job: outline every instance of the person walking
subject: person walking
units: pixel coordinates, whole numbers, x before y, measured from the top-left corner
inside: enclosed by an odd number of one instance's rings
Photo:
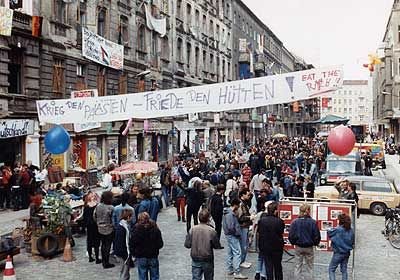
[[[200,224],[192,227],[186,237],[184,245],[186,248],[191,249],[192,267],[192,280],[202,280],[203,274],[205,280],[214,280],[214,258],[213,249],[222,249],[217,233],[212,227],[207,224],[209,220],[210,215],[207,209],[202,209],[199,214],[199,218]]]
[[[249,203],[251,199],[251,195],[249,189],[244,189],[239,192],[239,197],[241,202],[238,211],[238,220],[240,225],[241,235],[240,246],[241,244],[241,262],[240,267],[245,268],[251,268],[251,263],[246,262],[247,253],[249,242],[248,233],[249,235],[249,228],[252,224],[252,220],[255,218],[250,214]]]
[[[114,229],[112,221],[112,216],[114,208],[112,205],[113,195],[112,191],[106,191],[102,193],[102,194],[100,203],[96,206],[93,216],[97,224],[101,241],[101,251],[103,268],[107,269],[116,266],[109,262],[110,252],[111,246],[114,239]]]
[[[291,244],[296,246],[295,250],[296,260],[294,275],[295,280],[299,279],[310,280],[314,279],[313,276],[314,252],[313,246],[317,246],[321,239],[320,232],[317,224],[315,220],[311,218],[310,214],[311,212],[311,208],[309,204],[304,203],[300,206],[299,213],[299,217],[297,218],[291,223],[289,233],[289,240]]]
[[[258,224],[259,242],[259,246],[260,254],[264,256],[266,267],[267,280],[283,280],[282,263],[282,258],[284,245],[283,236],[285,226],[283,220],[278,217],[278,202],[271,202],[267,207],[267,215],[262,215],[260,220]]]
[[[134,212],[130,209],[127,208],[122,210],[120,217],[120,221],[119,221],[115,231],[114,248],[114,253],[121,261],[122,265],[119,280],[130,280],[130,275],[129,271],[132,264],[132,258],[131,260],[133,250],[132,245],[130,241],[131,236],[130,231],[131,233],[131,224],[130,220],[134,217]]]
[[[186,188],[187,206],[186,220],[187,224],[187,231],[188,233],[191,227],[192,216],[193,218],[194,225],[198,225],[198,213],[200,209],[203,202],[202,181],[198,180],[197,179],[194,183],[192,188]]]
[[[174,204],[177,209],[177,220],[179,221],[186,222],[185,213],[186,200],[185,191],[183,186],[183,182],[181,177],[178,177],[175,181],[173,186],[172,189],[172,198],[174,202]]]
[[[342,275],[342,280],[347,280],[348,278],[347,266],[351,251],[354,247],[355,239],[355,235],[353,230],[351,227],[351,219],[348,215],[344,214],[340,214],[338,217],[339,222],[339,226],[333,229],[328,230],[327,234],[331,241],[334,253],[332,257],[331,261],[329,265],[329,280],[335,280],[335,271],[340,264],[340,268]]]
[[[211,197],[209,201],[209,209],[210,213],[215,225],[215,229],[217,233],[218,237],[219,241],[220,239],[222,228],[222,223],[224,206],[224,202],[223,195],[225,191],[225,186],[222,184],[218,184],[216,193],[212,196]]]
[[[86,228],[87,234],[86,232],[87,241],[86,239],[87,250],[89,258],[89,262],[94,262],[95,260],[97,265],[103,262],[99,257],[100,237],[96,221],[94,219],[93,214],[95,210],[98,203],[97,202],[95,194],[93,192],[89,191],[87,195],[85,196],[84,201],[83,218],[84,224]],[[93,250],[94,248],[95,258],[93,258]]]
[[[138,270],[138,280],[160,280],[159,271],[159,261],[158,259],[159,251],[163,246],[163,241],[161,232],[154,221],[151,220],[149,215],[147,212],[143,212],[138,215],[137,223],[132,233],[132,244],[134,252],[133,254],[136,258]],[[148,277],[150,273],[150,278]]]
[[[241,255],[241,247],[240,245],[241,231],[239,223],[236,212],[239,208],[240,204],[240,200],[235,198],[230,203],[230,207],[226,211],[224,215],[223,222],[223,228],[227,241],[228,248],[226,260],[227,267],[228,271],[228,275],[233,275],[235,279],[246,279],[248,278],[240,273]]]

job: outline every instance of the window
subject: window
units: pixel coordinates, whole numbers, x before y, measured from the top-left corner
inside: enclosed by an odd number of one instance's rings
[[[107,71],[106,67],[100,66],[98,66],[97,73],[97,83],[98,95],[100,96],[104,96],[106,95],[107,79]]]
[[[80,26],[86,27],[87,25],[87,20],[86,7],[86,3],[85,3],[79,7],[79,17],[78,21],[80,24]]]
[[[127,74],[125,73],[121,73],[120,77],[119,78],[118,86],[119,94],[127,94]]]
[[[236,12],[234,12],[233,21],[234,24],[236,24],[236,19],[237,15]]]
[[[352,91],[350,89],[348,93],[350,96],[352,95]]]
[[[118,43],[124,45],[128,45],[129,41],[129,25],[128,18],[125,16],[120,16],[120,31]]]
[[[67,9],[66,8],[66,3],[63,1],[65,0],[55,0],[54,5],[55,3],[54,10],[55,20],[61,23],[66,23],[67,16],[66,13]],[[17,2],[15,1],[10,1],[10,5],[11,3],[12,2]]]
[[[214,64],[213,66],[214,62],[214,58],[213,54],[210,54],[210,62],[209,66],[210,65],[209,67],[210,71],[208,72],[214,73]]]
[[[182,0],[177,0],[176,9],[177,16],[178,18],[182,18]]]
[[[182,47],[183,49],[183,42],[181,38],[178,38],[177,43],[177,61],[179,62],[183,62],[183,55],[182,51],[183,53]]]
[[[398,25],[398,42],[400,42],[400,25]]]
[[[341,108],[338,108],[338,112],[341,113]]]
[[[186,20],[189,26],[191,26],[191,20],[192,22],[191,13],[191,5],[189,4],[187,4],[186,9]]]
[[[222,81],[225,82],[226,80],[226,72],[225,74],[226,68],[226,63],[224,59],[222,62]]]
[[[227,73],[228,71],[227,75],[227,79],[230,80],[231,78],[231,64],[229,61],[227,64]]]
[[[343,112],[346,114],[347,114],[347,108],[344,108]]]
[[[347,93],[347,91],[345,89],[343,93],[345,96]]]
[[[352,114],[352,108],[349,108],[349,113]]]
[[[390,77],[393,78],[394,72],[394,64],[392,59],[390,59]]]
[[[337,99],[334,99],[334,102],[332,103],[336,104],[337,103]]]
[[[18,48],[12,47],[9,53],[9,58],[10,62],[8,64],[8,72],[9,70],[8,79],[8,84],[9,82],[8,91],[10,93],[17,94],[21,94],[22,92],[22,84],[23,86],[22,80],[23,76],[22,74],[23,56],[23,52],[21,48]]]
[[[341,104],[341,99],[339,99],[338,102],[338,104]]]
[[[196,10],[195,13],[195,26],[198,28],[200,27],[200,14],[199,10]],[[196,32],[199,32],[199,28],[198,30],[197,28]]]
[[[336,113],[337,112],[337,108],[334,108],[334,112]]]
[[[169,59],[169,44],[168,37],[164,36],[162,39],[162,47],[161,52],[162,58],[170,60]]]
[[[213,20],[210,20],[209,31],[209,35],[210,37],[214,37],[214,24]]]
[[[226,7],[226,15],[224,15],[228,18],[230,18],[230,6],[227,2]]]
[[[99,8],[98,12],[97,25],[97,34],[103,37],[105,37],[106,33],[106,9],[104,8]]]
[[[202,55],[203,65],[203,71],[205,71],[206,73],[207,69],[207,55],[206,51],[203,51],[203,57]]]
[[[392,192],[392,190],[390,184],[385,182],[364,182],[363,185],[363,191],[379,192],[386,192],[384,193]]]
[[[352,105],[352,99],[347,100],[349,101],[349,105]]]
[[[146,34],[145,27],[144,25],[140,25],[138,29],[138,50],[144,52],[146,51]]]
[[[189,68],[191,61],[191,48],[192,48],[190,43],[187,43],[186,50],[187,55],[186,59],[186,63],[188,66]]]
[[[86,89],[86,65],[79,63],[77,63],[76,70],[76,76],[77,76],[76,80],[75,89],[78,90],[82,90]]]
[[[203,23],[202,21],[203,29],[203,33],[206,34],[207,32],[207,19],[206,15],[203,15]]]
[[[156,32],[152,32],[151,49],[151,54],[153,57],[157,56],[158,48],[158,34]]]
[[[200,60],[199,55],[200,55],[199,53],[200,51],[198,47],[196,47],[195,52],[195,75],[198,76],[199,76],[199,58]]]
[[[347,105],[347,99],[344,99],[344,105]]]
[[[55,58],[54,60],[53,69],[53,73],[52,88],[54,93],[58,95],[63,95],[65,92],[65,82],[64,71],[65,69],[63,60]]]
[[[217,23],[216,28],[216,39],[219,40],[220,36],[220,27]]]
[[[23,7],[23,1],[21,0],[5,0],[6,3],[7,1],[9,5],[8,7],[11,9],[16,10],[14,9],[19,9]],[[2,3],[4,4],[2,5],[7,7],[7,3],[6,4]],[[0,2],[1,4],[1,0]]]

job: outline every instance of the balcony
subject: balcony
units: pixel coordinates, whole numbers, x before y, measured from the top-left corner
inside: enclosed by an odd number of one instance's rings
[[[13,14],[13,29],[16,28],[24,30],[29,30],[30,33],[32,30],[31,24],[32,18],[30,15],[22,13],[18,11],[14,11]]]
[[[182,33],[185,33],[184,23],[181,19],[177,18],[176,19],[176,30]]]

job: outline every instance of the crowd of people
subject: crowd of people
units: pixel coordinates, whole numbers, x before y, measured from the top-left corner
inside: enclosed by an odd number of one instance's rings
[[[160,181],[164,206],[176,206],[176,221],[186,224],[186,239],[183,246],[190,249],[190,255],[192,259],[192,279],[214,279],[214,250],[226,250],[226,273],[236,279],[247,279],[243,272],[252,266],[247,257],[247,252],[258,252],[255,280],[283,279],[282,260],[284,245],[283,233],[285,225],[278,215],[279,201],[285,197],[292,197],[300,199],[313,198],[319,170],[324,169],[326,157],[326,146],[321,139],[300,138],[296,139],[274,139],[259,143],[246,150],[238,150],[231,144],[212,156],[206,157],[204,152],[190,157],[178,158],[172,163],[168,163],[160,166]],[[112,254],[121,266],[120,279],[130,279],[130,269],[136,265],[140,280],[160,280],[158,256],[163,244],[162,234],[157,225],[158,214],[162,206],[158,197],[154,196],[151,186],[136,181],[129,190],[116,197],[108,188],[114,184],[112,176],[109,175],[101,186],[106,189],[101,195],[101,199],[92,191],[84,195],[84,205],[83,218],[87,239],[87,251],[89,262],[100,264],[106,269],[116,266],[109,260]],[[320,233],[315,220],[310,217],[310,205],[304,203],[300,208],[300,216],[290,225],[289,242],[296,246],[295,279],[312,279],[314,248],[320,242]],[[34,184],[33,165],[22,165],[18,171],[3,167],[3,178],[0,190],[0,206],[23,208],[29,206],[29,194],[35,191]],[[343,279],[347,279],[347,263],[354,241],[354,233],[349,225],[352,218],[342,214],[339,218],[340,226],[328,233],[333,245],[334,253],[329,269],[329,279],[335,279],[335,270],[340,264]],[[342,199],[357,199],[351,184],[341,184],[339,189]],[[4,186],[21,186],[21,192],[5,195]],[[56,190],[48,190],[48,194],[61,192],[56,186]],[[224,232],[225,243],[220,239]],[[15,177],[22,181],[15,183]]]

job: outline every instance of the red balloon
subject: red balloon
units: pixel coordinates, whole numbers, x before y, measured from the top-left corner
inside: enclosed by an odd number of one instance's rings
[[[339,156],[344,156],[350,153],[353,149],[356,141],[355,136],[352,130],[344,125],[340,125],[332,129],[329,134],[328,137],[327,142],[328,140],[328,146],[331,152]]]

